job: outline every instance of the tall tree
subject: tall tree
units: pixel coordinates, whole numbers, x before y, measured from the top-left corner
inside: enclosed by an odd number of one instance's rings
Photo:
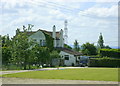
[[[95,46],[93,45],[95,44],[90,44],[88,41],[87,43],[82,45],[81,47],[82,51],[83,54],[88,55],[96,55],[97,54],[97,50]]]
[[[33,46],[33,41],[28,39],[28,34],[27,36],[28,27],[27,29],[24,25],[23,27],[23,32],[19,32],[13,39],[13,43],[12,47],[13,47],[12,51],[12,55],[13,59],[12,57],[13,62],[14,62],[21,65],[23,64],[25,71],[26,69],[26,68],[29,62],[30,50],[32,49],[29,47]]]
[[[98,40],[98,45],[100,48],[104,48],[104,42],[103,37],[101,32]]]
[[[2,42],[1,41],[2,45],[2,64],[6,66],[8,65],[9,61],[10,58],[11,60],[11,41],[9,37],[9,35],[4,35],[6,36],[1,36]]]
[[[74,45],[74,49],[75,51],[79,51],[80,49],[79,44],[77,40],[75,40]]]
[[[66,44],[64,44],[64,47],[67,48],[72,49],[72,47]]]

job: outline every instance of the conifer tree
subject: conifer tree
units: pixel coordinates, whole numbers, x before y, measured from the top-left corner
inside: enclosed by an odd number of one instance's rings
[[[104,42],[103,37],[101,32],[98,40],[98,45],[100,48],[104,48]]]
[[[74,45],[74,49],[75,51],[79,51],[80,49],[79,44],[77,40],[75,40]]]

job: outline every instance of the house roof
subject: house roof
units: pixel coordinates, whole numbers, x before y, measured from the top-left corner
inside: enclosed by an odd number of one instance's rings
[[[68,48],[55,48],[57,49],[65,52],[73,55],[78,55],[76,56],[80,55],[79,56],[83,54],[81,53]]]
[[[46,34],[50,35],[52,38],[52,31],[48,31],[39,29],[38,31],[28,31],[27,34],[30,35],[31,35],[39,31],[41,31],[45,33]],[[56,39],[59,39],[60,37],[60,33],[58,32],[56,32]],[[19,31],[22,32],[24,31]]]
[[[44,30],[38,29],[41,31],[51,36],[52,38],[52,33],[54,32]],[[60,33],[58,32],[56,32],[56,39],[59,39],[60,37]]]

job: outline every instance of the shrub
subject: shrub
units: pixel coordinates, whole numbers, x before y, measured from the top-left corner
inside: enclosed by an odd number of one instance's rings
[[[101,49],[100,52],[100,56],[103,57],[107,56],[107,57],[120,58],[120,50],[118,49]]]
[[[111,58],[105,57],[101,58],[90,58],[88,64],[89,67],[120,67],[120,59]]]

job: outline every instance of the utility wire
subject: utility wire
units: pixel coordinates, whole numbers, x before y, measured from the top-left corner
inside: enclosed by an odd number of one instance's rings
[[[61,5],[59,4],[58,6],[58,4],[46,1],[42,2],[38,1],[40,2],[36,1],[38,2],[33,1],[29,1],[28,2],[33,4],[31,5],[37,5],[41,7],[47,8],[54,7],[51,9],[60,9],[61,11],[61,9],[68,13],[69,11],[69,13],[73,13],[74,10],[70,10],[73,8],[70,9],[66,7],[64,6],[66,5]],[[51,3],[53,4],[50,4]],[[47,4],[47,5],[46,6],[46,4]]]

